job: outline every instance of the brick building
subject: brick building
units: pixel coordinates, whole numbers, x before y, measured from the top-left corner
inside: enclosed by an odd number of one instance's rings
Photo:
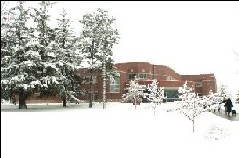
[[[168,101],[173,100],[178,97],[178,88],[183,86],[186,80],[188,87],[192,87],[195,92],[199,95],[205,95],[209,94],[210,89],[215,93],[217,89],[216,79],[213,73],[211,74],[187,75],[181,75],[175,72],[174,70],[167,66],[161,65],[154,65],[147,62],[128,62],[124,63],[119,63],[115,64],[119,76],[117,79],[113,80],[108,79],[107,82],[106,96],[107,100],[119,101],[122,99],[122,95],[126,93],[125,89],[128,83],[131,79],[138,78],[139,84],[146,85],[152,83],[152,80],[155,79],[159,82],[158,87],[164,87],[165,96],[167,96]],[[102,81],[103,81],[100,73],[94,75],[93,82],[94,100],[102,101],[102,92],[103,86]],[[86,76],[86,81],[80,86],[84,91],[83,95],[78,99],[88,100],[89,96],[90,82],[90,76]],[[80,69],[79,72],[81,75],[84,73],[84,69]]]

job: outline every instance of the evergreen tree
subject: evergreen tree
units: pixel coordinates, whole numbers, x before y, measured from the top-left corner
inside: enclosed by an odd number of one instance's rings
[[[1,50],[2,55],[1,60],[1,82],[5,90],[10,90],[9,96],[13,95],[14,93],[18,93],[19,97],[19,108],[27,108],[25,101],[27,97],[31,92],[31,87],[29,86],[31,82],[36,81],[32,71],[38,67],[36,65],[38,56],[31,52],[31,51],[27,45],[30,41],[31,36],[33,31],[27,27],[26,24],[29,18],[29,10],[24,8],[24,1],[18,1],[18,6],[14,7],[9,10],[10,14],[9,18],[2,29],[6,31],[2,34],[1,43],[3,40],[3,45],[1,44],[2,49]]]
[[[114,44],[116,44],[119,38],[117,30],[113,28],[113,24],[116,19],[108,16],[107,11],[101,9],[97,9],[97,12],[95,12],[91,14],[86,14],[84,15],[82,20],[80,20],[80,23],[83,24],[83,29],[81,33],[80,40],[80,48],[88,65],[89,65],[87,73],[91,75],[90,82],[90,99],[89,108],[92,108],[93,94],[93,74],[94,74],[100,70],[102,71],[104,64],[102,63],[106,63],[106,68],[113,68],[112,64],[113,60],[112,57],[113,53],[112,51]]]
[[[10,54],[10,53],[7,48],[8,48],[8,44],[6,43],[10,43],[7,40],[7,33],[10,27],[10,23],[9,19],[11,11],[10,13],[10,11],[7,7],[8,2],[6,1],[1,1],[1,79],[5,78],[5,74],[6,75],[2,69],[6,68],[8,64],[9,61],[8,61]],[[8,100],[10,96],[10,92],[8,88],[9,87],[8,82],[8,80],[1,80],[1,99],[3,99]]]
[[[8,18],[9,13],[8,6],[9,1],[1,1],[1,35],[2,33],[3,25],[7,23],[5,22],[9,19]]]
[[[29,46],[32,48],[39,57],[39,61],[37,63],[37,69],[35,74],[35,78],[37,78],[40,83],[38,89],[40,93],[40,97],[45,96],[55,95],[59,92],[58,91],[57,87],[59,86],[58,75],[57,77],[58,70],[56,66],[57,57],[56,53],[56,49],[57,49],[54,41],[56,35],[55,30],[49,27],[49,23],[50,19],[49,10],[52,6],[54,4],[48,1],[43,1],[39,2],[37,7],[33,8],[31,15],[36,25],[35,24],[34,31],[34,35],[31,39],[31,42]]]
[[[24,1],[18,1],[19,5],[11,9],[11,15],[10,22],[7,26],[7,32],[4,38],[6,42],[6,48],[8,55],[4,55],[3,59],[5,66],[1,70],[4,82],[8,82],[11,91],[17,91],[19,94],[19,108],[27,108],[25,101],[30,94],[36,92],[40,92],[42,91],[41,95],[44,94],[44,89],[53,92],[57,92],[55,89],[49,82],[56,83],[56,78],[54,75],[56,71],[54,63],[52,63],[54,56],[53,50],[50,44],[54,37],[54,31],[48,25],[49,17],[48,10],[52,3],[45,1],[41,1],[39,4],[40,8],[33,8],[33,12],[30,14],[29,9],[24,9]],[[33,19],[36,24],[38,25],[34,28],[30,28],[26,25],[28,21]]]
[[[49,27],[48,21],[50,17],[48,13],[49,9],[53,4],[48,1],[43,1],[39,4],[40,8],[34,8],[34,21],[37,23],[35,35],[36,42],[35,45],[36,49],[40,56],[41,60],[38,68],[39,76],[38,76],[41,83],[41,96],[60,95],[62,99],[64,108],[66,105],[66,100],[71,98],[75,99],[75,86],[77,83],[76,81],[80,82],[80,77],[77,71],[81,63],[82,58],[77,50],[75,46],[76,38],[73,34],[73,30],[70,26],[70,20],[66,16],[67,14],[64,9],[61,16],[58,20],[58,27],[54,29]]]
[[[78,69],[81,63],[82,59],[82,57],[80,53],[76,48],[76,38],[73,34],[73,30],[70,26],[70,19],[66,18],[67,14],[65,10],[63,10],[60,19],[56,19],[58,20],[58,26],[55,31],[56,31],[55,43],[53,44],[54,52],[56,52],[56,56],[55,60],[57,72],[58,79],[59,83],[61,83],[59,87],[58,86],[59,94],[60,94],[63,101],[63,106],[66,106],[66,101],[67,97],[70,98],[76,99],[74,95],[75,95],[75,88],[76,83],[77,85],[81,82],[81,78],[78,73]]]

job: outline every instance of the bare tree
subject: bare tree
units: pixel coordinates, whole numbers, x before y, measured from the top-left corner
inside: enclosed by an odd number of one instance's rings
[[[162,103],[164,98],[165,98],[164,95],[164,88],[160,87],[158,87],[158,83],[156,79],[154,79],[152,83],[148,85],[147,91],[148,89],[149,93],[148,95],[147,93],[147,98],[150,103],[153,103],[152,107],[154,110],[154,117],[155,115],[157,105],[161,104]]]
[[[138,80],[136,77],[135,79],[130,81],[128,85],[130,86],[126,88],[127,92],[128,93],[123,94],[122,98],[123,98],[124,101],[129,102],[127,101],[133,102],[134,106],[135,104],[135,108],[136,110],[136,105],[142,101],[142,99],[141,99],[143,95],[143,89],[144,89],[142,85],[138,84]]]
[[[185,115],[192,123],[193,133],[195,130],[195,118],[201,114],[203,112],[207,111],[207,107],[210,107],[208,106],[204,106],[204,102],[206,102],[200,98],[194,93],[192,92],[192,88],[187,87],[187,80],[183,86],[184,87],[179,87],[180,99],[181,97],[182,101],[178,102],[178,106],[179,105],[177,109],[174,109]]]

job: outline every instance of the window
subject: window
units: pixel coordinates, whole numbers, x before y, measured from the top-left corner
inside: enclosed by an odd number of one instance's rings
[[[139,75],[138,73],[138,78],[141,79],[147,79],[147,74],[145,73],[140,73]]]
[[[167,76],[167,79],[165,80],[176,80],[171,76]]]
[[[90,82],[90,76],[85,76],[84,80],[86,83]]]
[[[120,92],[120,72],[119,74],[118,72],[117,77],[113,78],[110,78],[110,92],[113,93],[111,92],[116,93]]]
[[[85,76],[83,84],[89,84],[90,82],[91,76]],[[92,79],[93,83],[92,81],[93,84],[97,83],[97,81],[96,77],[92,76]]]
[[[134,80],[137,75],[136,73],[131,73],[129,74],[128,75],[128,79],[130,80]]]
[[[196,82],[195,85],[197,87],[202,87],[202,82]]]

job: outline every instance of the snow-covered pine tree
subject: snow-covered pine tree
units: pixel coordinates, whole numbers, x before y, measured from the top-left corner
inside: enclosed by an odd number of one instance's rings
[[[50,45],[51,45],[53,50],[49,49],[49,53],[51,52],[55,52],[54,65],[55,63],[56,69],[56,75],[58,83],[57,85],[56,83],[57,89],[63,101],[63,107],[65,107],[67,98],[72,99],[73,99],[77,101],[79,100],[75,97],[75,86],[76,84],[80,84],[81,80],[81,78],[78,73],[78,71],[77,71],[81,64],[81,62],[83,58],[80,53],[77,49],[76,44],[75,45],[77,39],[76,38],[70,24],[70,19],[67,18],[67,14],[65,10],[63,9],[61,16],[57,21],[58,21],[58,26],[55,30],[55,42],[51,42]]]
[[[134,106],[135,104],[135,110],[136,108],[136,104],[142,101],[143,94],[143,90],[144,90],[143,86],[138,84],[138,80],[136,77],[135,79],[130,81],[129,83],[129,87],[126,88],[127,92],[125,95],[124,93],[122,97],[125,102],[129,102],[127,101],[133,102]]]
[[[179,87],[179,91],[178,89],[180,95],[179,98],[182,98],[182,101],[178,102],[179,106],[177,110],[181,112],[180,113],[184,114],[191,122],[192,120],[193,126],[193,133],[194,131],[195,118],[203,112],[207,111],[206,110],[201,103],[201,99],[193,92],[192,93],[192,88],[187,87],[187,80],[183,86],[184,87]]]
[[[2,35],[3,24],[6,24],[6,22],[8,19],[9,11],[8,7],[9,1],[1,1],[1,33]]]
[[[149,92],[146,97],[147,97],[148,101],[152,103],[153,103],[154,114],[155,116],[155,113],[157,105],[161,104],[163,102],[164,96],[164,88],[160,87],[159,89],[158,87],[158,83],[156,79],[154,79],[151,84],[148,85],[147,90]]]
[[[8,9],[6,9],[9,2],[7,1],[1,1],[1,16],[6,10]]]
[[[8,45],[9,41],[7,39],[7,33],[10,27],[10,18],[9,14],[11,14],[11,13],[8,7],[7,8],[8,2],[6,1],[1,1],[1,95],[1,99],[9,100],[10,94],[10,92],[8,88],[9,87],[8,82],[7,80],[2,80],[5,76],[6,75],[3,71],[2,69],[6,68],[8,66],[9,60],[8,62],[8,57],[12,55],[10,55],[11,52],[7,49],[9,48]]]
[[[113,62],[112,58],[113,52],[112,50],[114,45],[118,43],[119,35],[117,29],[113,29],[113,25],[116,19],[112,17],[109,17],[108,13],[109,12],[99,8],[97,11],[90,14],[85,14],[80,22],[83,26],[83,29],[80,36],[80,46],[79,46],[89,67],[87,73],[91,76],[90,81],[90,99],[89,108],[92,108],[93,94],[93,85],[92,87],[93,81],[93,74],[94,74],[100,70],[101,71],[102,71],[104,60],[107,62]],[[113,67],[109,65],[111,64],[105,64],[110,66],[108,68]],[[103,87],[103,89],[105,88],[107,87]]]
[[[25,101],[27,97],[32,91],[34,85],[30,86],[32,84],[34,84],[36,79],[33,74],[37,67],[39,56],[34,54],[28,46],[28,44],[31,38],[32,30],[27,27],[26,25],[29,18],[29,10],[24,8],[24,1],[18,1],[18,6],[14,7],[9,10],[10,14],[10,18],[6,21],[9,22],[4,26],[5,32],[2,34],[1,43],[4,39],[4,44],[0,46],[2,46],[1,53],[3,53],[1,57],[1,84],[6,85],[4,87],[6,91],[10,89],[10,96],[14,94],[14,93],[18,93],[19,99],[19,109],[27,108]]]
[[[36,25],[35,24],[34,31],[34,35],[31,39],[31,43],[29,45],[33,50],[34,48],[34,54],[38,55],[37,70],[33,71],[36,72],[34,76],[40,84],[39,83],[40,87],[38,87],[39,92],[41,97],[45,95],[46,96],[54,95],[59,94],[59,86],[63,83],[59,82],[59,69],[57,66],[58,63],[57,58],[57,52],[58,48],[55,41],[56,37],[56,33],[54,29],[49,26],[50,17],[49,12],[49,10],[52,6],[54,4],[48,1],[42,1],[40,2],[39,2],[37,7],[33,8],[31,15]]]

